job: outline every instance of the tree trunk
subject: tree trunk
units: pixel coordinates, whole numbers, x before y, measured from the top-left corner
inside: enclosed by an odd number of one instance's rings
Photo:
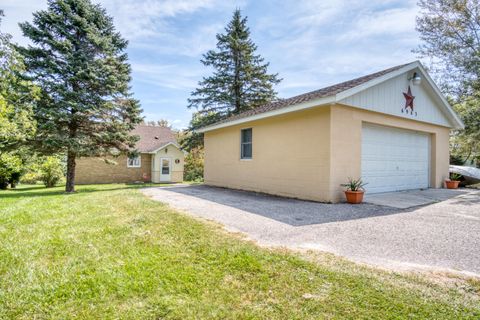
[[[66,186],[65,190],[67,193],[71,193],[75,192],[75,176],[76,156],[75,152],[71,151],[67,151],[67,167],[66,182]]]
[[[234,74],[234,87],[235,107],[235,112],[233,113],[240,113],[241,111],[241,107],[240,86],[240,62],[238,49],[234,49],[234,55],[233,53],[234,63],[234,69],[235,67]]]

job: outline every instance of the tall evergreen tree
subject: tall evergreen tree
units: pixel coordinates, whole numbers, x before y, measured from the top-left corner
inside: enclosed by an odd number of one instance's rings
[[[247,26],[247,18],[241,16],[241,11],[236,9],[232,19],[225,29],[225,34],[217,34],[217,50],[211,50],[206,53],[201,61],[206,67],[213,67],[214,71],[213,75],[203,78],[189,100],[189,108],[196,107],[201,114],[209,114],[213,113],[220,116],[226,116],[255,108],[271,101],[276,98],[276,93],[273,87],[281,81],[276,74],[267,74],[269,63],[265,63],[263,58],[256,53],[257,47],[250,38],[250,32]]]
[[[137,138],[128,134],[141,120],[140,115],[141,111],[138,101],[132,98],[129,85],[131,69],[125,51],[128,42],[115,30],[112,19],[100,5],[95,5],[89,0],[49,0],[47,10],[34,13],[33,24],[26,22],[20,24],[22,31],[34,43],[26,48],[20,48],[21,53],[25,56],[25,63],[30,77],[42,90],[40,101],[34,109],[34,116],[37,123],[37,134],[32,142],[43,152],[64,152],[67,156],[67,177],[66,192],[73,192],[75,183],[75,161],[77,157],[107,154],[115,149],[125,152],[134,147]]]

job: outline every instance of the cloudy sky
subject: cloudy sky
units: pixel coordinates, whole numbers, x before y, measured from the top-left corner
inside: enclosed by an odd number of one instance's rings
[[[147,120],[168,119],[177,129],[186,127],[191,117],[191,111],[186,109],[187,99],[199,80],[209,72],[199,62],[203,53],[215,47],[215,34],[223,31],[235,8],[239,8],[247,16],[252,38],[258,46],[259,53],[270,63],[270,72],[277,73],[284,79],[277,89],[281,98],[285,98],[416,59],[411,50],[418,45],[418,35],[415,31],[415,17],[418,12],[415,0],[350,0],[237,0],[92,0],[103,5],[114,19],[116,27],[129,42],[128,54],[133,71],[133,90],[136,98],[140,100]],[[28,43],[17,26],[20,21],[31,21],[32,12],[47,8],[46,0],[1,0],[0,7],[6,13],[1,28],[12,35],[15,42],[22,44]]]

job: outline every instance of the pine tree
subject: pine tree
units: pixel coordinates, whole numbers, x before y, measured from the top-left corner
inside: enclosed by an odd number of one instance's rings
[[[263,58],[256,53],[257,47],[250,38],[250,32],[247,26],[247,18],[242,18],[240,10],[236,9],[232,19],[225,29],[225,34],[217,34],[217,50],[211,50],[206,53],[201,61],[205,66],[214,68],[214,74],[199,82],[200,87],[195,90],[189,100],[189,108],[195,107],[200,113],[204,115],[213,113],[221,117],[239,113],[268,103],[276,98],[276,93],[273,87],[281,81],[276,74],[267,74],[269,63],[265,63]],[[217,117],[208,116],[208,120]]]
[[[49,0],[47,10],[34,13],[33,24],[27,22],[19,24],[25,36],[31,39],[33,45],[19,49],[24,56],[28,74],[42,90],[41,97],[34,109],[34,117],[37,122],[37,133],[32,143],[44,153],[52,153],[64,152],[67,156],[67,175],[66,192],[73,192],[75,184],[75,159],[81,156],[105,155],[114,150],[127,152],[134,147],[137,138],[128,134],[141,120],[139,102],[131,97],[129,84],[131,69],[125,51],[128,42],[115,30],[112,19],[100,5],[95,5],[89,0]]]

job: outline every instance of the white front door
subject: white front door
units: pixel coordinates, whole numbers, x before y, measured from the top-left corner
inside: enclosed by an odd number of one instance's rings
[[[424,133],[370,124],[364,124],[362,131],[362,180],[369,184],[364,187],[368,193],[373,193],[428,188],[429,184],[430,158],[430,139],[429,135]]]
[[[163,182],[167,181],[171,181],[171,159],[169,158],[161,158],[160,161],[160,181]]]

